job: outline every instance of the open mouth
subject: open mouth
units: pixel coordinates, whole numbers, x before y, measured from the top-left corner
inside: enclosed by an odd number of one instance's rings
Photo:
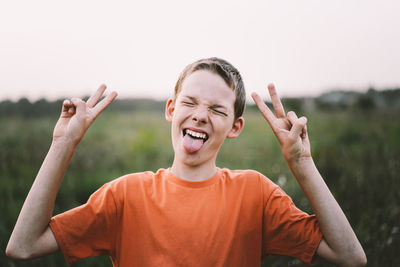
[[[209,138],[207,133],[195,131],[187,128],[183,130],[183,146],[185,150],[189,153],[193,153],[196,152],[201,149],[204,144],[208,139]]]
[[[199,139],[204,140],[204,142],[208,140],[208,135],[205,133],[198,132],[188,129],[184,129],[183,132],[183,136],[189,135],[191,137],[195,139]]]

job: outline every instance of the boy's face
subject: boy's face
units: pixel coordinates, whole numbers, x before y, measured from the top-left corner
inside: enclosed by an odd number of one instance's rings
[[[236,137],[242,129],[244,124],[243,118],[234,119],[234,110],[235,94],[232,89],[228,87],[223,79],[219,76],[209,71],[203,70],[198,70],[186,77],[181,87],[181,90],[175,100],[170,99],[167,103],[166,110],[166,117],[168,121],[172,123],[171,131],[172,135],[172,141],[175,154],[174,164],[181,163],[192,166],[196,166],[209,163],[214,164],[219,150],[226,137],[231,138]]]

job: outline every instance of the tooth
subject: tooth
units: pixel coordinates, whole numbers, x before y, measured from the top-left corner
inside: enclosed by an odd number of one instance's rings
[[[206,137],[208,136],[204,133],[201,133],[187,129],[186,132],[186,134],[188,134],[193,137],[204,139],[208,138]]]

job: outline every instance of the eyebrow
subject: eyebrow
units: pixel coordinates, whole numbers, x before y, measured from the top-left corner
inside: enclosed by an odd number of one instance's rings
[[[217,104],[213,104],[215,105],[211,105],[210,108],[221,108],[226,110],[227,108],[225,106]]]
[[[198,102],[197,99],[197,98],[190,96],[182,96],[186,98],[187,98],[196,103]]]

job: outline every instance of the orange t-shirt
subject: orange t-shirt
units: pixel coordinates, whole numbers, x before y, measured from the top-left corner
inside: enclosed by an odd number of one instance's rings
[[[157,173],[147,172],[127,175],[106,184],[94,193],[86,204],[51,218],[50,226],[63,253],[70,264],[82,258],[100,255],[109,255],[115,266],[260,266],[262,257],[271,254],[286,255],[296,257],[307,263],[311,262],[322,236],[315,216],[310,216],[296,208],[290,198],[275,184],[258,172],[247,170],[237,170],[219,169],[214,176],[204,181],[196,182],[185,181],[176,177],[167,169],[159,169]]]

